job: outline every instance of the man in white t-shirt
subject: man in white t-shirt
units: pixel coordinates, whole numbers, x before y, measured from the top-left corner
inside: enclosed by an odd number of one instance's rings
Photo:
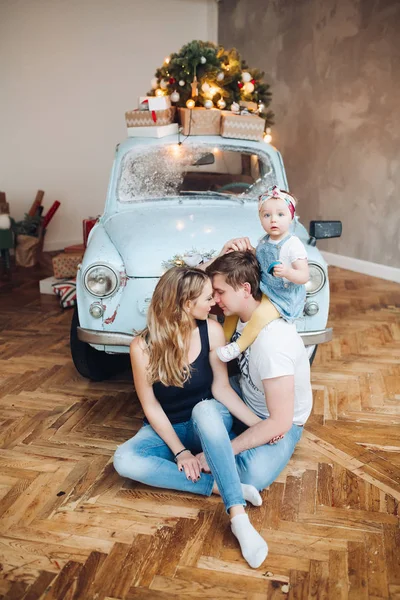
[[[309,360],[303,343],[294,325],[280,318],[272,322],[261,331],[255,341],[239,358],[240,376],[231,379],[231,385],[244,401],[263,421],[248,428],[242,427],[237,436],[231,441],[241,482],[250,484],[261,490],[270,485],[288,463],[299,440],[312,408],[312,396]],[[239,321],[233,340],[238,339],[245,324],[259,305],[261,298],[259,287],[260,269],[256,258],[251,251],[233,251],[218,258],[206,269],[213,281],[214,299],[225,315],[238,315]]]

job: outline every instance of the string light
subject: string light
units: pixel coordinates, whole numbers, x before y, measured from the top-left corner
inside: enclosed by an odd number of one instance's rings
[[[195,101],[192,99],[188,99],[186,103],[186,107],[190,109],[193,109],[195,106]]]
[[[169,57],[165,57],[164,62],[165,64],[169,64],[170,62],[170,57],[168,56]]]
[[[169,146],[169,148],[172,154],[176,157],[178,157],[181,153],[181,146],[178,144],[173,144]]]
[[[266,132],[264,136],[264,142],[270,144],[272,140],[271,132],[271,128],[269,127],[267,127]]]
[[[160,97],[164,95],[164,93],[162,89],[158,88],[155,91],[155,95],[158,97]]]

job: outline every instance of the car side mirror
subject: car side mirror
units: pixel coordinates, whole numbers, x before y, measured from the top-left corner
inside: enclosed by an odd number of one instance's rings
[[[342,233],[342,221],[310,221],[309,235],[310,234],[309,244],[315,246],[317,239],[327,239],[329,238],[340,237]]]

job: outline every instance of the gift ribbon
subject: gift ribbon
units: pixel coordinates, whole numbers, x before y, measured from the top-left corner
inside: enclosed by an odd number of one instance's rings
[[[157,122],[157,118],[156,111],[152,110],[151,113],[152,119],[155,124]],[[147,99],[143,101],[142,104],[148,104],[148,99]]]

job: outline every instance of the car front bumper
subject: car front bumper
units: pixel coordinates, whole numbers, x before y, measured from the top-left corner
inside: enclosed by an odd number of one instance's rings
[[[78,337],[80,341],[94,345],[109,346],[129,346],[135,336],[134,335],[121,332],[108,332],[85,329],[85,328],[78,327]],[[300,335],[304,342],[305,346],[310,346],[332,341],[332,328],[327,328],[327,329],[316,331],[300,332]]]

